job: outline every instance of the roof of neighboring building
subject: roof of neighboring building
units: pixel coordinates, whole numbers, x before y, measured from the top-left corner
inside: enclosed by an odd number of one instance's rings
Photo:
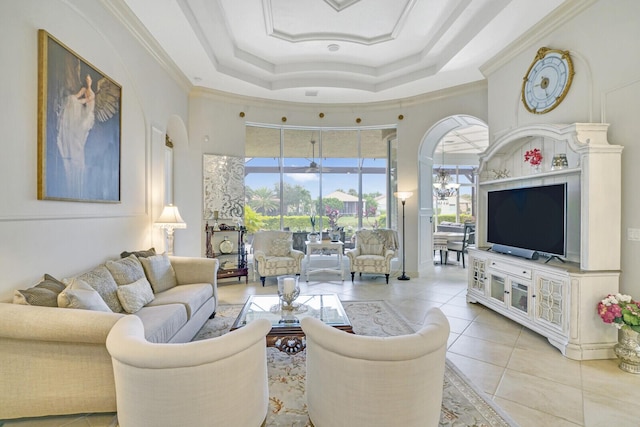
[[[343,202],[358,202],[358,197],[345,193],[341,191],[335,191],[323,197],[326,198],[334,198],[339,200]]]

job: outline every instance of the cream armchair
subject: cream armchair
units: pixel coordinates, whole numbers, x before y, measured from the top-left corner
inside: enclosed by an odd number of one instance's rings
[[[352,282],[357,271],[361,277],[363,273],[376,274],[384,274],[388,285],[391,268],[391,260],[396,257],[396,252],[398,248],[398,239],[396,230],[384,229],[377,229],[373,230],[360,230],[355,233],[355,248],[346,252],[350,262],[350,267]]]
[[[115,381],[118,423],[120,427],[159,426],[169,427],[196,426],[260,426],[266,418],[268,407],[268,385],[265,336],[271,328],[270,322],[265,319],[256,320],[239,329],[215,338],[181,344],[155,344],[145,340],[143,324],[137,316],[131,315],[119,319],[109,333],[106,342],[107,349],[111,356]]]
[[[301,275],[302,261],[305,254],[301,251],[293,249],[292,244],[292,232],[288,231],[262,231],[255,233],[252,244],[254,261],[254,278],[256,271],[259,275],[263,287],[265,283],[266,276],[290,275],[292,274]]]
[[[318,319],[307,317],[301,319],[301,325],[306,337],[306,392],[309,417],[315,427],[362,426],[372,427],[401,426],[438,426],[441,410],[447,341],[450,329],[447,319],[439,308],[432,308],[427,313],[424,324],[420,330],[410,335],[387,337],[360,336],[347,333],[327,325]]]

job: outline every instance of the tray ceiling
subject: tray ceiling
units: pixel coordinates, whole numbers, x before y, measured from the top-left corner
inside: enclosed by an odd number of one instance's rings
[[[482,80],[481,66],[563,4],[561,0],[229,0],[122,0],[128,8],[185,77],[193,86],[276,100],[318,103],[359,103],[404,98]]]

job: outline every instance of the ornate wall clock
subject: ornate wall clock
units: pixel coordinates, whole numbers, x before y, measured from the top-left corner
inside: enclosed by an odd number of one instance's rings
[[[543,47],[538,50],[535,58],[524,77],[522,87],[522,100],[525,107],[529,112],[536,114],[544,114],[556,108],[562,101],[565,97],[571,85],[574,74],[573,65],[568,51],[553,49]]]

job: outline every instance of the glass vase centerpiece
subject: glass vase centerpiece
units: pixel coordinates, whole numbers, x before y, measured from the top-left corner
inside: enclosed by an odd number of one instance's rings
[[[295,307],[294,302],[300,294],[299,282],[299,276],[278,276],[278,294],[281,301],[281,305],[283,310],[293,310]]]

